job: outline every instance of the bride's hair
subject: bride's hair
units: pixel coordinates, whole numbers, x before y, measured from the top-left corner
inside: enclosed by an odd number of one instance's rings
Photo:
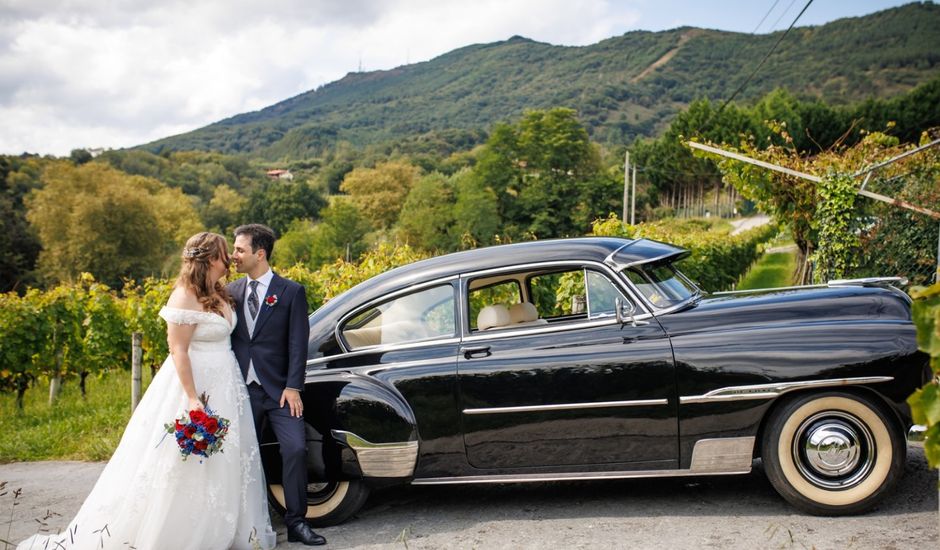
[[[207,232],[201,232],[189,238],[182,252],[182,265],[176,284],[185,288],[192,289],[196,295],[198,300],[205,310],[223,314],[222,306],[224,302],[233,303],[225,287],[219,280],[211,288],[208,277],[210,262],[217,259],[223,259],[228,266],[227,244],[224,237],[218,234]]]

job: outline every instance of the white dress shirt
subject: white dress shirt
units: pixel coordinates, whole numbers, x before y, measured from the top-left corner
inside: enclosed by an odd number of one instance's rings
[[[264,299],[268,288],[273,278],[273,273],[270,269],[257,279],[248,278],[244,303],[243,308],[243,317],[246,321],[249,335],[251,337],[253,333],[257,319],[252,317],[249,311],[248,302],[248,297],[251,292],[250,282],[254,280],[258,282],[256,289],[259,302],[258,317],[260,319],[261,311],[264,305]],[[253,366],[253,361],[250,359],[248,371],[246,379],[246,384],[255,383],[261,385]]]

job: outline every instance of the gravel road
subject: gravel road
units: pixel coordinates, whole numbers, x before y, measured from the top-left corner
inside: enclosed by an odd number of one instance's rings
[[[937,471],[928,469],[921,447],[910,447],[906,474],[897,488],[877,510],[864,516],[841,518],[812,517],[794,511],[772,490],[758,464],[750,475],[700,478],[435,487],[398,487],[375,493],[358,516],[344,525],[318,530],[329,539],[329,548],[421,549],[426,548],[588,548],[673,549],[696,548],[730,549],[779,548],[820,549],[924,549],[940,547],[940,516],[938,512]],[[37,530],[36,520],[51,511],[50,528],[63,527],[77,510],[103,467],[102,463],[46,462],[0,465],[0,481],[7,481],[8,494],[0,498],[0,540],[11,526],[10,539],[17,542]],[[287,544],[283,523],[274,518],[281,548],[304,548],[297,544]],[[11,509],[12,489],[22,488],[19,506]],[[6,520],[14,510],[12,526]]]

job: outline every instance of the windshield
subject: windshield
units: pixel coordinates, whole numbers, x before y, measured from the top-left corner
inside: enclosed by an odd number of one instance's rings
[[[699,292],[697,288],[676,270],[670,263],[640,265],[628,268],[623,273],[637,288],[650,303],[660,309],[667,308],[687,300]]]

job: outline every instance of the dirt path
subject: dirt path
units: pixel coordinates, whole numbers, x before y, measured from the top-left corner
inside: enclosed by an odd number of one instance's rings
[[[700,29],[692,29],[680,35],[676,45],[662,56],[647,67],[639,74],[635,77],[631,79],[631,83],[636,83],[647,76],[658,68],[664,65],[674,57],[688,40],[702,33]]]
[[[328,538],[330,548],[422,549],[453,548],[523,548],[738,549],[770,548],[819,549],[923,549],[939,547],[937,471],[928,469],[922,448],[911,447],[904,479],[878,510],[863,516],[839,518],[812,517],[795,511],[774,492],[758,466],[750,475],[740,476],[507,485],[435,487],[400,487],[375,493],[358,516],[344,525],[318,530]],[[16,542],[36,531],[36,519],[51,511],[50,526],[62,528],[76,511],[104,465],[99,463],[48,462],[0,465],[0,481],[8,481],[7,490],[22,488],[23,494],[15,511],[10,537]],[[0,537],[5,539],[12,495],[0,496]],[[283,524],[275,517],[281,548],[304,548],[286,542]]]
[[[771,220],[769,216],[762,214],[758,214],[754,216],[735,220],[729,222],[735,227],[730,235],[736,235],[747,230],[769,223]]]

